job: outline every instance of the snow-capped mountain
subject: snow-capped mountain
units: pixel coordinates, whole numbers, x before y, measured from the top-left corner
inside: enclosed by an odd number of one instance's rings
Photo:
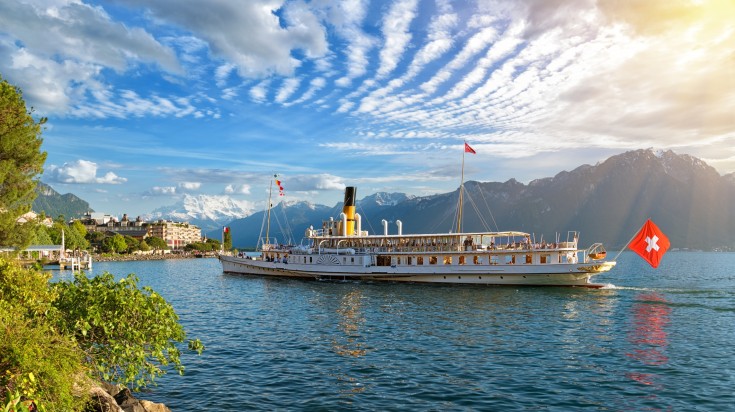
[[[150,214],[143,217],[147,221],[164,219],[189,222],[198,226],[205,232],[223,226],[236,219],[247,217],[253,213],[254,207],[250,202],[237,200],[225,195],[190,195],[186,194],[182,200],[173,205],[157,208]]]

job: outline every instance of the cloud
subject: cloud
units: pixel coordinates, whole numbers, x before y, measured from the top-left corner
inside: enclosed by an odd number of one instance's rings
[[[408,45],[412,38],[409,28],[411,23],[416,16],[418,4],[418,0],[399,0],[392,4],[389,12],[384,17],[382,29],[384,44],[383,48],[380,52],[380,65],[377,71],[377,77],[380,78],[387,76],[396,68],[401,57],[405,52]]]
[[[107,91],[102,77],[103,69],[108,68],[120,73],[141,64],[154,64],[171,74],[180,75],[184,73],[173,50],[155,39],[151,34],[140,28],[128,26],[115,21],[100,7],[96,7],[77,2],[61,0],[52,5],[41,2],[0,2],[0,72],[23,89],[24,93],[34,104],[36,108],[47,113],[63,113],[71,109],[75,102],[84,101],[88,96]],[[54,41],[48,41],[51,35]]]
[[[176,187],[172,186],[153,186],[149,191],[145,193],[146,195],[159,196],[171,196],[177,193]]]
[[[184,27],[206,42],[213,54],[228,61],[236,66],[239,74],[244,77],[258,77],[271,74],[291,75],[301,62],[292,56],[295,50],[301,50],[307,58],[317,58],[325,55],[327,48],[325,29],[307,5],[301,1],[284,2],[269,0],[252,0],[245,2],[234,0],[225,0],[207,4],[205,13],[200,2],[183,0],[160,0],[153,2],[138,0],[128,0],[126,4],[145,8],[161,23]]]
[[[126,178],[120,177],[110,171],[101,177],[97,177],[97,173],[98,167],[96,163],[81,159],[71,163],[65,163],[61,166],[50,165],[44,174],[49,180],[60,183],[77,184],[120,184],[126,182]]]
[[[286,194],[290,192],[308,192],[315,191],[340,190],[344,190],[345,185],[342,178],[329,174],[322,173],[324,174],[304,175],[300,175],[288,176],[280,178]]]
[[[202,184],[199,182],[182,182],[178,184],[179,188],[186,191],[194,191],[199,190]]]
[[[246,184],[236,185],[230,184],[225,187],[224,192],[226,194],[241,194],[245,195],[250,194],[250,186]]]
[[[287,78],[283,83],[276,95],[275,101],[279,103],[283,103],[292,96],[299,86],[301,82],[301,80],[297,78]]]

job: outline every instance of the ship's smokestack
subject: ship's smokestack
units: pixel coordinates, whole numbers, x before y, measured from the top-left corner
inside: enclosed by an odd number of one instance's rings
[[[346,216],[346,227],[343,228],[343,235],[348,236],[353,236],[355,233],[355,216],[356,194],[356,187],[346,187],[345,192],[344,203],[343,208],[343,212]]]

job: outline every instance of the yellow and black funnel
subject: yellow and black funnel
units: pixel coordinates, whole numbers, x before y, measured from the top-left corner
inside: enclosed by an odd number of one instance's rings
[[[346,217],[346,227],[342,229],[344,231],[343,235],[348,236],[353,236],[355,233],[355,216],[356,194],[356,187],[346,187],[344,200],[343,211]]]

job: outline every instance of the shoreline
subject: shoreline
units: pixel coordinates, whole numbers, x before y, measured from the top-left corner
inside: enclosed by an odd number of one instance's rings
[[[165,254],[135,255],[116,255],[110,256],[95,254],[92,255],[92,262],[99,262],[138,261],[164,260],[169,259],[183,259],[206,258],[216,258],[217,254],[199,254],[199,255],[191,253],[169,253]]]

